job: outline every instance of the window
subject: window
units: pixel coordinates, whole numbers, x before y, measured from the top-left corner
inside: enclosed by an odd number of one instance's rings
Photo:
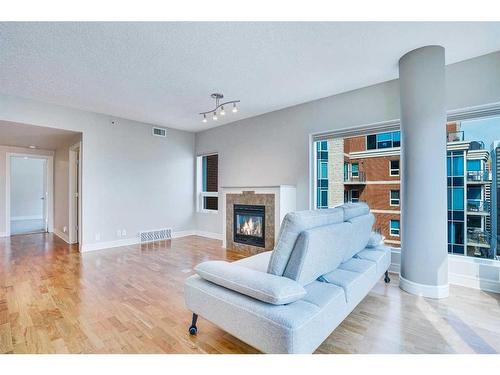
[[[359,177],[359,164],[357,163],[352,163],[351,168],[352,173],[352,177]]]
[[[390,190],[390,206],[399,206],[400,200],[400,190]]]
[[[367,150],[378,149],[383,149],[387,148],[400,147],[400,131],[396,131],[394,132],[390,132],[368,135],[366,138],[366,146]]]
[[[197,171],[198,181],[197,185],[198,189],[198,211],[205,212],[218,212],[218,155],[216,154],[209,155],[199,156],[197,159]]]
[[[316,144],[316,164],[317,168],[316,175],[316,208],[328,208],[328,162],[329,158],[328,151],[328,141],[317,141]]]
[[[448,191],[447,195],[448,203],[448,252],[455,254],[465,254],[465,222],[464,201],[465,197],[464,178],[464,150],[457,151],[447,151],[447,179]]]
[[[387,240],[387,245],[393,248],[400,248],[399,238],[391,236],[388,223],[389,219],[399,219],[399,207],[404,204],[401,200],[399,182],[399,150],[394,148],[399,145],[399,132],[388,132],[377,134],[373,132],[362,134],[324,138],[324,134],[313,142],[311,149],[312,168],[311,173],[311,199],[313,207],[320,209],[330,207],[335,207],[344,203],[366,202],[372,210],[377,222],[376,227]],[[391,182],[387,184],[388,176],[388,169],[380,170],[380,166],[390,167],[387,163],[392,159],[397,159],[393,164],[395,177],[390,178]],[[390,216],[385,212],[388,208],[387,199],[395,206]],[[378,149],[376,153],[367,150],[366,141],[374,143],[372,149]],[[366,176],[371,178],[367,181]]]
[[[481,171],[481,161],[479,160],[467,160],[466,165],[467,163],[467,171]]]
[[[390,176],[399,176],[400,172],[400,161],[398,160],[390,160],[389,163]]]
[[[350,201],[353,203],[359,202],[359,190],[351,190],[350,193],[351,197]]]
[[[399,237],[400,233],[400,221],[398,220],[390,220],[390,235]]]

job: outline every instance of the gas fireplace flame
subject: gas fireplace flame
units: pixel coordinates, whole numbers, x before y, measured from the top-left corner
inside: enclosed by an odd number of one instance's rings
[[[262,234],[262,225],[260,221],[261,220],[258,220],[254,222],[252,218],[248,218],[250,219],[245,220],[243,224],[240,228],[240,234],[252,236],[261,236]]]

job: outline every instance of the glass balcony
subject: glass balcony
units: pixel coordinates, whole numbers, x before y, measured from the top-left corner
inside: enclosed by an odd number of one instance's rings
[[[490,212],[490,206],[489,202],[485,201],[473,200],[468,200],[467,203],[467,213],[470,214],[489,214]]]
[[[470,246],[479,247],[490,248],[491,236],[489,233],[482,231],[478,229],[469,229],[467,232],[467,245]]]
[[[365,172],[359,171],[354,172],[350,171],[346,173],[344,173],[344,183],[347,184],[364,184],[366,181],[366,177]]]
[[[455,132],[448,132],[447,135],[447,142],[459,142],[464,140],[464,131],[457,131]]]
[[[491,182],[491,175],[489,171],[479,170],[481,171],[467,171],[467,179],[468,183],[486,183]]]

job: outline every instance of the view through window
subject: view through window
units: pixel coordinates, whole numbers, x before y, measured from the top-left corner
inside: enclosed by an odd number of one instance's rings
[[[198,211],[211,211],[213,212],[218,210],[218,155],[215,154],[200,156],[197,158],[198,186]]]
[[[500,171],[500,117],[487,118],[452,122],[447,123],[447,197],[435,197],[448,200],[448,252],[454,254],[500,260],[500,239],[498,231],[498,224],[500,217],[499,187]],[[401,229],[400,216],[401,212],[400,185],[400,131],[374,133],[368,132],[364,135],[332,138],[316,141],[314,146],[316,167],[315,190],[315,208],[334,207],[343,203],[363,201],[369,205],[376,219],[374,229],[383,235],[388,246],[399,249],[401,242],[400,233]]]

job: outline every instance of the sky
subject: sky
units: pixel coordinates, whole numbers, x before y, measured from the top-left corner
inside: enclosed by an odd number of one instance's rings
[[[485,119],[462,121],[461,124],[461,128],[464,132],[465,140],[472,140],[483,141],[487,150],[490,150],[492,143],[496,140],[500,141],[500,117],[494,117]]]

